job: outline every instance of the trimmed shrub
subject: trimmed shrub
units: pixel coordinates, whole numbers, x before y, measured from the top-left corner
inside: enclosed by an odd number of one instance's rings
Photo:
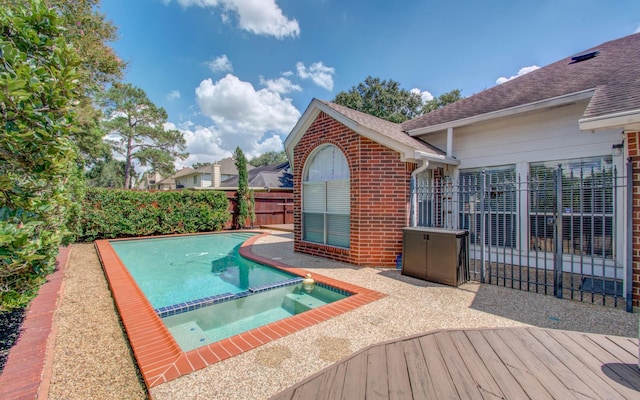
[[[101,239],[215,231],[222,229],[231,216],[228,211],[229,205],[225,193],[216,191],[162,191],[154,192],[91,188],[87,190],[84,205],[84,214],[81,220],[81,231],[80,240],[89,241]]]

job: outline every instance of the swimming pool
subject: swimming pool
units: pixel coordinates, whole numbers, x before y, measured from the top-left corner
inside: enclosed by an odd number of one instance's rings
[[[247,232],[180,236],[168,238],[158,238],[112,241],[111,245],[182,350],[188,351],[238,334],[345,298],[348,294],[325,285],[303,290],[302,278],[294,274],[257,263],[241,256],[238,251],[242,243],[257,233]]]
[[[255,254],[252,248],[256,246],[270,246],[282,241],[281,236],[260,231],[250,237],[240,246],[239,253],[244,257],[286,272],[302,277],[311,272],[318,286],[329,285],[352,295],[343,299],[239,334],[189,351],[183,351],[118,256],[112,246],[117,240],[96,240],[94,244],[105,273],[113,298],[137,364],[147,388],[151,388],[197,370],[222,361],[343,314],[384,297],[383,293],[331,278],[318,273],[289,265],[283,262],[290,250],[285,250],[279,259],[270,259]]]

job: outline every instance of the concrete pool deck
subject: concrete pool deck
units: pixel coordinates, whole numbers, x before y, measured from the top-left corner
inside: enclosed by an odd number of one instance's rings
[[[367,346],[389,340],[439,329],[526,326],[597,333],[637,338],[638,332],[638,315],[604,307],[472,282],[456,288],[439,285],[403,276],[396,270],[355,267],[293,252],[293,242],[291,233],[272,231],[272,235],[263,238],[252,246],[251,251],[256,255],[386,294],[383,298],[215,364],[152,388],[149,393],[153,399],[265,399]],[[55,335],[53,349],[48,355],[52,360],[47,372],[50,383],[40,398],[59,399],[143,399],[147,397],[143,381],[139,376],[96,253],[92,244],[76,244],[71,246],[69,260],[65,269],[63,293],[54,317]]]

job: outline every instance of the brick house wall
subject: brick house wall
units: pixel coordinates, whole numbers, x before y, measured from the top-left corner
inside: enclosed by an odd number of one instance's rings
[[[401,161],[399,153],[358,134],[322,111],[296,145],[294,151],[294,251],[301,252],[361,266],[375,266],[394,267],[397,255],[402,252],[402,228],[409,224],[409,204],[410,174],[416,168],[416,164]],[[343,152],[349,165],[350,175],[350,248],[348,249],[302,241],[301,186],[305,163],[314,150],[322,144],[333,144]]]
[[[633,225],[632,234],[633,238],[632,241],[633,245],[632,250],[633,261],[632,262],[633,276],[632,281],[633,287],[632,291],[633,297],[633,307],[640,307],[640,132],[626,132],[627,144],[628,146],[629,158],[632,164],[633,172],[633,200],[632,211]]]

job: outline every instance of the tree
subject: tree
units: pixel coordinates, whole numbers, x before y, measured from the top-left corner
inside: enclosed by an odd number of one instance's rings
[[[76,65],[81,61],[69,42],[60,15],[40,0],[21,1],[17,2],[4,1],[0,10],[0,122],[2,129],[0,136],[0,310],[23,307],[36,293],[48,273],[53,271],[58,250],[76,223],[78,197],[82,195],[77,151],[72,139],[72,130],[75,123],[73,105],[78,96]]]
[[[167,113],[163,108],[159,108],[149,100],[144,91],[129,84],[116,83],[106,93],[102,103],[105,110],[106,119],[103,124],[107,133],[108,142],[114,151],[124,157],[125,166],[124,175],[124,188],[130,189],[132,185],[131,174],[135,160],[142,166],[150,166],[152,170],[157,171],[167,177],[175,172],[174,159],[184,159],[189,155],[184,152],[186,142],[181,132],[177,130],[169,130],[164,128],[167,118]]]
[[[427,113],[443,107],[449,104],[451,104],[463,98],[461,95],[460,89],[455,89],[451,91],[446,93],[445,93],[440,96],[429,101],[424,105],[423,109],[424,113]]]
[[[97,160],[85,174],[86,181],[87,185],[93,187],[115,188],[124,187],[125,166],[125,162],[121,160],[117,160],[110,156],[109,156],[104,160]]]
[[[114,52],[108,44],[117,39],[117,28],[98,11],[99,0],[45,0],[46,4],[58,11],[59,23],[64,27],[66,41],[73,45],[80,57],[76,70],[79,88],[75,107],[76,121],[72,131],[73,139],[87,163],[92,164],[95,160],[102,159],[106,161],[110,156],[109,146],[103,141],[105,134],[100,125],[102,114],[94,100],[104,89],[106,85],[116,82],[122,78],[123,71],[126,65]]]
[[[264,153],[257,157],[250,160],[249,164],[255,167],[257,167],[285,162],[287,161],[287,156],[284,150],[279,152],[272,151]]]
[[[213,163],[209,162],[196,162],[192,164],[192,168],[195,169],[201,168],[207,166],[209,166]]]
[[[247,162],[243,152],[239,147],[237,147],[233,156],[238,173],[237,206],[238,211],[237,220],[237,227],[242,228],[248,225],[252,225],[255,220],[254,202],[253,191],[248,188],[248,177]],[[248,220],[250,224],[246,224]]]
[[[369,76],[363,82],[352,88],[347,92],[341,92],[337,94],[333,102],[395,123],[400,123],[421,115],[423,103],[419,94],[410,92],[400,88],[399,83],[392,80],[382,80]]]

